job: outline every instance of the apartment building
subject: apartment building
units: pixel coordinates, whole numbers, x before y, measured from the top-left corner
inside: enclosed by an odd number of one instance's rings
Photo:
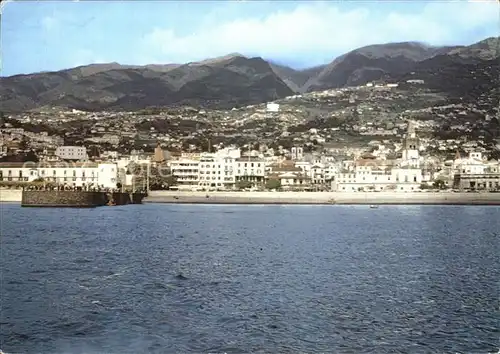
[[[183,157],[169,162],[170,168],[177,181],[179,189],[234,189],[239,181],[247,181],[257,184],[263,184],[265,180],[265,160],[255,157],[241,157],[241,153],[240,149],[226,148],[213,153],[203,153],[197,156]]]
[[[85,160],[88,158],[87,151],[85,147],[75,146],[60,146],[56,148],[55,155],[59,158],[63,160]]]
[[[199,181],[198,185],[204,189],[228,189],[233,187],[235,183],[234,162],[235,158],[231,156],[224,156],[220,154],[206,154],[200,158],[199,171]]]
[[[252,157],[242,157],[235,159],[234,165],[235,173],[235,178],[236,182],[241,181],[246,181],[251,182],[254,184],[262,184],[265,182],[266,172],[266,161],[258,157]]]
[[[182,157],[177,160],[168,161],[172,175],[176,178],[178,189],[191,189],[197,187],[199,182],[199,176],[200,160],[195,158],[190,158]]]

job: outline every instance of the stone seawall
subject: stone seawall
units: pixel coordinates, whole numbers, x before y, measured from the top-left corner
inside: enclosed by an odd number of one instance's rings
[[[142,204],[143,200],[143,199],[147,197],[147,194],[145,193],[131,193],[130,196],[132,205],[133,204]]]
[[[107,194],[107,198],[108,200],[112,200],[116,205],[126,205],[131,203],[131,201],[130,194],[126,193],[123,193],[115,192],[113,193],[109,193]]]
[[[146,194],[140,193],[102,192],[84,191],[62,191],[52,190],[48,191],[42,190],[25,190],[23,193],[20,189],[17,194],[11,193],[6,196],[10,199],[2,198],[0,201],[5,202],[9,201],[14,202],[21,202],[21,206],[46,207],[94,207],[107,205],[111,201],[116,205],[141,204]]]
[[[114,192],[112,193],[108,193],[108,200],[111,200],[118,205],[137,204],[141,204],[143,199],[146,197],[146,193],[130,193]]]
[[[154,191],[143,201],[150,203],[182,203],[205,204],[347,204],[393,204],[408,205],[413,204],[422,205],[429,204],[446,205],[500,205],[500,193],[464,193],[442,192],[416,192],[412,193],[396,192],[375,192],[367,193],[359,192],[355,193],[345,192],[207,192]]]
[[[94,207],[106,205],[107,201],[106,193],[101,192],[81,191],[50,191],[26,190],[22,194],[22,200],[21,205],[28,207]]]

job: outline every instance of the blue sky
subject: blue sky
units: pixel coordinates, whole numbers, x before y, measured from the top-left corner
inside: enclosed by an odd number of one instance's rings
[[[150,1],[139,0],[109,1],[20,1],[5,3],[2,10],[2,76],[62,69],[92,63],[115,62],[141,65],[189,62],[236,52],[249,56],[260,56],[298,68],[308,67],[329,62],[339,55],[364,45],[400,41],[421,41],[434,45],[469,44],[499,33],[499,4],[495,0],[447,1],[359,1],[355,0],[338,2],[290,1]]]

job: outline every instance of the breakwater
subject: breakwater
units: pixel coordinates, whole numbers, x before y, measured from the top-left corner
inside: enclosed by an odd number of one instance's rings
[[[466,193],[444,192],[415,192],[411,193],[397,192],[274,192],[192,192],[170,191],[152,191],[143,201],[147,203],[206,204],[283,204],[322,205],[330,204],[351,205],[359,204],[388,205],[480,205],[500,205],[500,193]]]
[[[93,207],[102,206],[107,203],[106,193],[86,191],[63,191],[57,190],[51,191],[29,190],[25,190],[22,194],[22,198],[21,205],[28,207]]]
[[[141,204],[145,194],[139,193],[105,192],[105,191],[51,190],[23,190],[21,197],[21,205],[25,207],[76,207],[80,208],[104,206],[110,204],[116,205]]]

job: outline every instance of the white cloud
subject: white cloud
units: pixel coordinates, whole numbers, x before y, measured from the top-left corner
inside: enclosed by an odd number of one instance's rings
[[[312,3],[298,6],[290,12],[276,12],[263,17],[249,18],[218,23],[209,27],[198,27],[193,34],[181,36],[176,34],[174,30],[169,28],[157,28],[144,37],[143,51],[159,62],[184,62],[236,52],[258,55],[268,58],[308,58],[318,61],[331,60],[333,55],[351,50],[369,44],[403,41],[420,41],[436,45],[461,43],[463,38],[469,37],[476,31],[486,28],[498,27],[499,15],[499,4],[495,1],[471,1],[465,2],[437,2],[428,4],[416,13],[390,12],[374,12],[375,6],[343,10],[339,3]]]

